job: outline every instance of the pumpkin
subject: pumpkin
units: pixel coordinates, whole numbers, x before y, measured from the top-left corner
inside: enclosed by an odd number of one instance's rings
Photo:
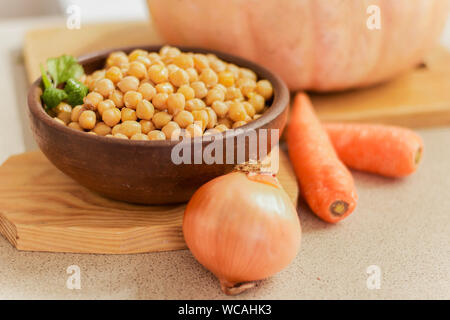
[[[426,51],[434,45],[449,13],[450,1],[444,0],[227,0],[148,0],[149,8],[155,24],[160,33],[167,42],[174,45],[186,45],[218,50],[241,56],[259,63],[276,72],[285,80],[291,90],[308,89],[318,91],[331,91],[366,86],[384,81],[416,65],[421,63]],[[378,16],[381,23],[380,28],[372,28]]]

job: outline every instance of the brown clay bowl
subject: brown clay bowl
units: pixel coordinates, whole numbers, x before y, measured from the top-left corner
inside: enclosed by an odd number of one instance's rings
[[[230,172],[233,168],[234,164],[174,164],[171,159],[172,149],[179,141],[134,141],[91,135],[71,129],[56,122],[44,111],[40,98],[40,89],[41,77],[32,84],[28,94],[28,104],[32,131],[39,147],[46,156],[56,167],[82,185],[109,198],[128,202],[146,204],[168,204],[188,201],[194,192],[203,184],[216,177]],[[276,75],[256,64],[241,58],[219,52],[197,48],[179,47],[183,51],[189,51],[201,53],[213,53],[223,60],[234,63],[239,66],[249,68],[256,72],[259,77],[267,79],[274,85],[274,95],[271,106],[260,118],[245,125],[227,135],[221,134],[213,138],[226,140],[225,144],[245,134],[250,130],[271,129],[279,129],[280,135],[286,123],[289,100],[289,92],[283,81]],[[87,74],[102,68],[109,53],[118,50],[129,52],[138,47],[128,47],[98,52],[84,56],[79,59]],[[194,151],[194,145],[205,147],[212,141],[212,136],[206,136],[195,141],[191,140],[187,143]],[[162,46],[140,46],[149,51],[157,51]],[[248,149],[248,142],[244,147]],[[249,151],[245,150],[247,157]]]

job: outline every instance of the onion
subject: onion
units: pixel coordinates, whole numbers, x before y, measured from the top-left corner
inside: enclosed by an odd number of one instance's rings
[[[183,224],[184,237],[188,247],[196,259],[219,279],[222,289],[226,294],[233,295],[255,286],[255,281],[269,277],[283,269],[292,261],[299,251],[301,238],[301,228],[297,212],[288,196],[279,183],[277,178],[270,174],[262,173],[246,173],[238,171],[213,179],[198,189],[189,202],[184,215]]]

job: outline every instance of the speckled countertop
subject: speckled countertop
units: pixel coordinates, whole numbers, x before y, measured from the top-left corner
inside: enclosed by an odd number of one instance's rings
[[[450,299],[450,128],[420,130],[425,142],[424,160],[417,174],[405,179],[393,180],[362,173],[354,173],[359,195],[358,209],[349,218],[337,225],[329,225],[316,218],[301,204],[299,208],[303,234],[301,251],[293,263],[280,273],[237,298],[246,299],[432,299]],[[168,252],[119,256],[29,252],[19,252],[0,236],[0,299],[30,298],[29,299],[213,299],[229,298],[221,293],[219,285],[212,274],[199,265],[188,250]],[[0,78],[4,104],[2,111],[0,131],[0,164],[11,154],[35,148],[34,142],[29,134],[27,120],[24,115],[25,97],[16,93],[27,89],[23,67],[17,56],[20,52],[20,39],[27,25],[24,21],[7,27],[0,23],[0,38],[9,39],[10,43],[3,42],[0,48],[0,68],[12,76]],[[66,286],[68,275],[66,271],[70,265],[79,265],[81,273],[81,289],[70,290]],[[369,289],[367,285],[367,268],[372,265],[378,266],[381,272],[380,289]],[[3,31],[8,32],[8,36],[1,36]]]

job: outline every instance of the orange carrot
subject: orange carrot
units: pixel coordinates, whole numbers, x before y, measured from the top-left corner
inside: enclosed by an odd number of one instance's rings
[[[414,173],[421,159],[423,148],[423,141],[419,136],[409,129],[393,126],[371,124],[339,123],[330,123],[324,125],[339,157],[348,167],[391,177],[401,177]]]
[[[307,95],[303,93],[298,93],[294,101],[287,135],[289,155],[300,185],[301,193],[314,213],[327,222],[336,223],[352,213],[356,206],[357,196],[352,175],[338,157],[325,130],[318,119]]]

